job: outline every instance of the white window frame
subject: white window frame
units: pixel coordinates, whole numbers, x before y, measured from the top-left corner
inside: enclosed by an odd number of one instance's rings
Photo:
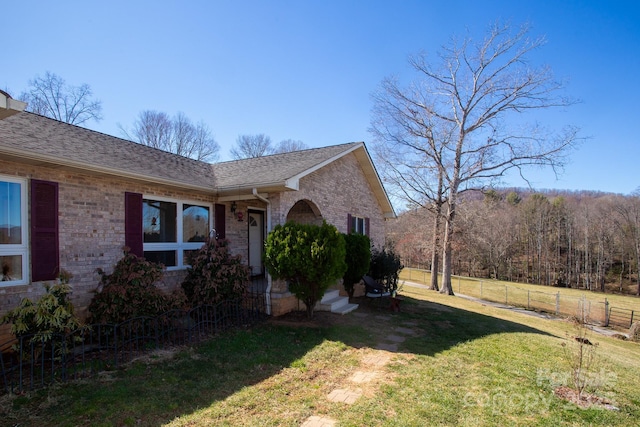
[[[352,223],[351,227],[351,231],[352,233],[356,233],[364,235],[366,235],[366,219],[367,218],[354,215],[352,215],[351,218]],[[361,228],[358,226],[361,225]]]
[[[29,231],[28,204],[27,179],[0,175],[0,182],[6,182],[20,184],[20,197],[21,233],[21,244],[0,244],[0,256],[13,256],[18,255],[22,257],[22,279],[18,280],[4,281],[0,281],[0,287],[20,285],[24,285],[29,283],[30,273],[29,264]]]
[[[203,242],[183,242],[183,210],[185,204],[201,206],[209,209],[209,219],[208,230],[213,230],[213,216],[214,218],[213,204],[200,201],[192,200],[161,197],[153,195],[143,195],[143,205],[145,200],[164,202],[176,204],[176,242],[144,242],[143,236],[143,252],[166,251],[176,251],[176,266],[166,266],[167,271],[181,270],[190,266],[184,262],[184,255],[185,251],[201,249]]]

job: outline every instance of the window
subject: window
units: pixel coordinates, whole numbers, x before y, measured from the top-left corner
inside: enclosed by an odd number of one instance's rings
[[[0,286],[24,284],[28,283],[28,250],[26,181],[18,179],[0,176]]]
[[[162,263],[169,269],[184,268],[187,264],[187,254],[195,250],[199,249],[212,228],[211,219],[211,206],[201,205],[196,203],[156,198],[142,198],[142,221],[144,257],[149,261]]]
[[[360,217],[349,214],[347,223],[348,233],[356,233],[365,235],[369,236],[369,218]]]

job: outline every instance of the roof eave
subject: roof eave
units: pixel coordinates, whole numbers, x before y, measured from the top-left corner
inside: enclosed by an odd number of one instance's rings
[[[53,165],[64,168],[86,172],[129,178],[141,181],[167,185],[178,188],[198,191],[213,194],[216,190],[214,186],[205,186],[148,175],[124,170],[95,165],[89,165],[85,163],[73,161],[48,155],[46,156],[35,153],[21,151],[3,147],[0,152],[8,157],[18,159],[26,163],[35,163]]]

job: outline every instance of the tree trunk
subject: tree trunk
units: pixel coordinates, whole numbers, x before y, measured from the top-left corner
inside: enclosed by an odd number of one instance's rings
[[[454,295],[451,279],[452,271],[451,272],[452,264],[452,257],[451,242],[453,235],[453,224],[455,213],[455,205],[453,202],[449,202],[448,206],[448,210],[445,222],[445,227],[443,247],[443,263],[442,286],[439,293],[450,295]]]
[[[429,289],[437,291],[439,290],[438,281],[439,261],[440,241],[440,234],[441,211],[441,207],[436,208],[433,230],[432,252],[431,271],[431,280]]]

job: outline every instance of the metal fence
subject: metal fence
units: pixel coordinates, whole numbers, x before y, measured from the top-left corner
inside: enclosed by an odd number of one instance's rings
[[[575,296],[563,294],[559,292],[548,292],[533,290],[488,280],[467,277],[453,276],[452,281],[453,290],[461,294],[485,300],[504,304],[553,314],[557,316],[563,316],[574,317],[586,323],[629,328],[634,320],[638,321],[638,317],[634,310],[612,307],[606,297],[600,300],[590,299],[585,296]],[[410,280],[416,280],[426,283],[427,275],[431,274],[427,270],[407,268],[406,273]]]
[[[21,336],[13,344],[10,351],[3,353],[0,362],[0,393],[17,393],[44,387],[54,383],[92,376],[99,372],[114,369],[150,351],[195,343],[233,327],[252,324],[266,318],[264,293],[252,293],[239,300],[224,301],[216,305],[204,305],[188,310],[173,310],[154,317],[137,317],[115,325],[108,324],[88,325],[68,334],[55,334],[48,337]]]

